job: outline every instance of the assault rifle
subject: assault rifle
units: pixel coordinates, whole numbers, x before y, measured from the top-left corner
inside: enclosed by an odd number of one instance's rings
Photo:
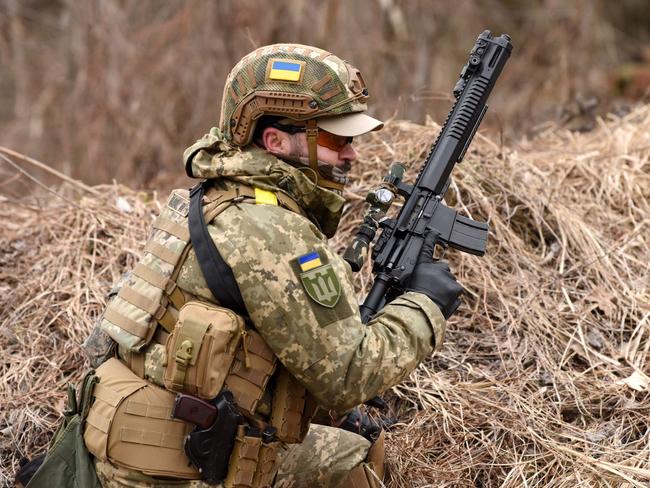
[[[485,253],[489,225],[460,215],[454,210],[444,205],[442,201],[451,181],[450,176],[456,164],[461,162],[487,110],[487,99],[512,50],[509,36],[504,34],[496,38],[487,30],[480,34],[453,90],[456,100],[413,185],[402,183],[404,167],[398,164],[393,165],[381,185],[369,193],[367,200],[371,205],[351,245],[343,256],[355,272],[361,268],[377,230],[381,228],[382,232],[372,250],[374,281],[372,288],[360,308],[362,320],[365,324],[390,298],[401,294],[408,283],[423,245],[425,233],[430,230],[439,233],[436,244],[480,256]],[[397,194],[407,199],[395,220],[387,218],[386,213]]]

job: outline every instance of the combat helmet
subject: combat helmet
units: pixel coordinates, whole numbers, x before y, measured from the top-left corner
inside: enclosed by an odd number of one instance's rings
[[[220,128],[226,140],[235,146],[245,146],[251,142],[257,124],[262,116],[284,117],[293,123],[304,124],[309,148],[309,165],[317,175],[317,137],[319,128],[337,135],[353,137],[383,127],[383,122],[363,114],[367,109],[368,90],[359,70],[337,56],[319,48],[297,44],[275,44],[259,48],[245,56],[235,65],[226,79],[221,108]],[[340,189],[340,185],[320,179],[318,185]]]

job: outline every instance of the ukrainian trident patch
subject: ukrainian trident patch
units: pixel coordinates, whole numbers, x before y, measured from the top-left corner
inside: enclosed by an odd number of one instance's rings
[[[331,264],[321,257],[318,252],[313,252],[297,258],[301,272],[299,275],[304,288],[310,298],[320,305],[329,308],[335,307],[341,295],[341,285]]]

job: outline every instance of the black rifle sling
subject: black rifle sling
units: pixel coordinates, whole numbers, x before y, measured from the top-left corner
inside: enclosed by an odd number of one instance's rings
[[[190,191],[189,223],[190,239],[195,251],[200,268],[210,290],[219,303],[243,316],[247,315],[246,308],[232,271],[220,254],[209,234],[202,209],[202,200],[204,193],[204,181],[193,187]]]

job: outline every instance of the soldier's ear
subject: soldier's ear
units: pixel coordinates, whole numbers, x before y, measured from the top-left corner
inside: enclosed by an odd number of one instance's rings
[[[262,141],[264,146],[267,151],[273,154],[285,155],[289,153],[290,147],[290,139],[289,134],[273,127],[266,127],[262,134]]]

